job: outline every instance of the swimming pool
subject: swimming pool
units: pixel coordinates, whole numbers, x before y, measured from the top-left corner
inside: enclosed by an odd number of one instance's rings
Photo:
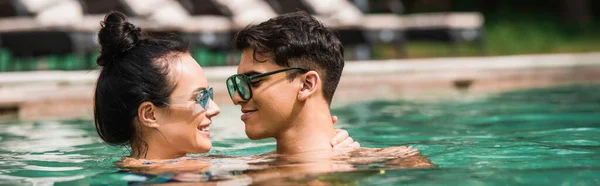
[[[476,97],[465,95],[434,102],[386,101],[356,102],[334,109],[333,113],[342,119],[337,126],[348,130],[352,137],[366,147],[383,147],[401,145],[411,145],[421,150],[439,168],[427,169],[375,170],[371,169],[319,175],[293,182],[304,183],[308,179],[316,179],[334,184],[381,185],[412,184],[417,185],[439,184],[450,185],[478,185],[482,184],[503,185],[525,184],[556,185],[600,185],[600,90],[600,85],[575,85],[550,88],[523,90]],[[125,184],[146,179],[135,174],[119,173],[113,162],[128,154],[127,149],[108,147],[100,142],[91,121],[47,121],[43,122],[5,122],[0,125],[0,185],[27,184],[56,185],[79,184]],[[214,148],[210,153],[240,156],[269,152],[275,148],[274,140],[251,141],[245,138],[242,125],[237,118],[238,108],[223,106],[223,112],[214,122],[212,139]]]

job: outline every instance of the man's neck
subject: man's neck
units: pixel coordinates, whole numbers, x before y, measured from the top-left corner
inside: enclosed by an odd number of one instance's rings
[[[276,137],[277,143],[277,154],[290,155],[312,152],[326,151],[328,152],[332,150],[331,141],[335,135],[335,132],[329,108],[327,104],[315,103],[305,103],[298,111],[296,117],[292,119],[292,122],[286,130]]]

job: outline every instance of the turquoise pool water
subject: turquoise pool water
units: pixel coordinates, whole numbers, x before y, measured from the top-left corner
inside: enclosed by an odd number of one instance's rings
[[[517,91],[497,94],[476,98],[465,96],[434,102],[388,101],[356,102],[332,111],[342,119],[337,125],[349,131],[352,137],[366,147],[384,147],[402,145],[413,145],[439,167],[431,169],[409,169],[380,171],[369,169],[319,175],[306,179],[316,179],[334,184],[365,185],[428,185],[432,184],[459,185],[600,185],[600,85],[581,85]],[[4,122],[0,126],[0,185],[28,184],[51,185],[125,184],[129,182],[142,181],[143,177],[134,174],[120,173],[112,163],[129,153],[126,149],[105,146],[98,138],[91,121]],[[214,148],[211,154],[222,154],[236,156],[250,155],[268,152],[274,149],[273,140],[251,141],[243,137],[243,129],[239,123],[235,124],[238,115],[233,106],[229,112],[226,108],[220,118],[229,114],[237,116],[214,122],[213,132]],[[222,125],[217,122],[228,123]]]

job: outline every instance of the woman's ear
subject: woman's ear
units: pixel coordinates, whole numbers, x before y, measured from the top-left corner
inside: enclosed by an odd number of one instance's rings
[[[310,71],[302,75],[301,81],[302,85],[302,86],[299,91],[298,98],[300,101],[304,101],[308,99],[308,97],[309,97],[317,92],[321,83],[321,80],[319,74],[315,71]]]
[[[159,126],[158,124],[155,116],[157,111],[156,107],[153,103],[146,101],[141,104],[138,108],[138,114],[137,114],[139,121],[142,125],[143,126],[153,128],[158,128]]]

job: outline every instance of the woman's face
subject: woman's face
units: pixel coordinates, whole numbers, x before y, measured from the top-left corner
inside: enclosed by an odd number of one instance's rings
[[[161,143],[164,149],[172,149],[180,153],[204,153],[209,151],[213,147],[209,138],[210,134],[209,126],[211,125],[211,118],[219,114],[220,110],[216,103],[211,100],[208,100],[207,108],[203,108],[200,103],[196,103],[196,97],[200,94],[209,89],[208,83],[202,68],[198,64],[189,54],[182,54],[175,58],[178,62],[168,64],[171,71],[170,75],[171,82],[175,82],[175,88],[170,97],[170,101],[169,105],[163,108],[158,108],[156,114],[156,120],[159,125],[158,130],[166,142]]]

